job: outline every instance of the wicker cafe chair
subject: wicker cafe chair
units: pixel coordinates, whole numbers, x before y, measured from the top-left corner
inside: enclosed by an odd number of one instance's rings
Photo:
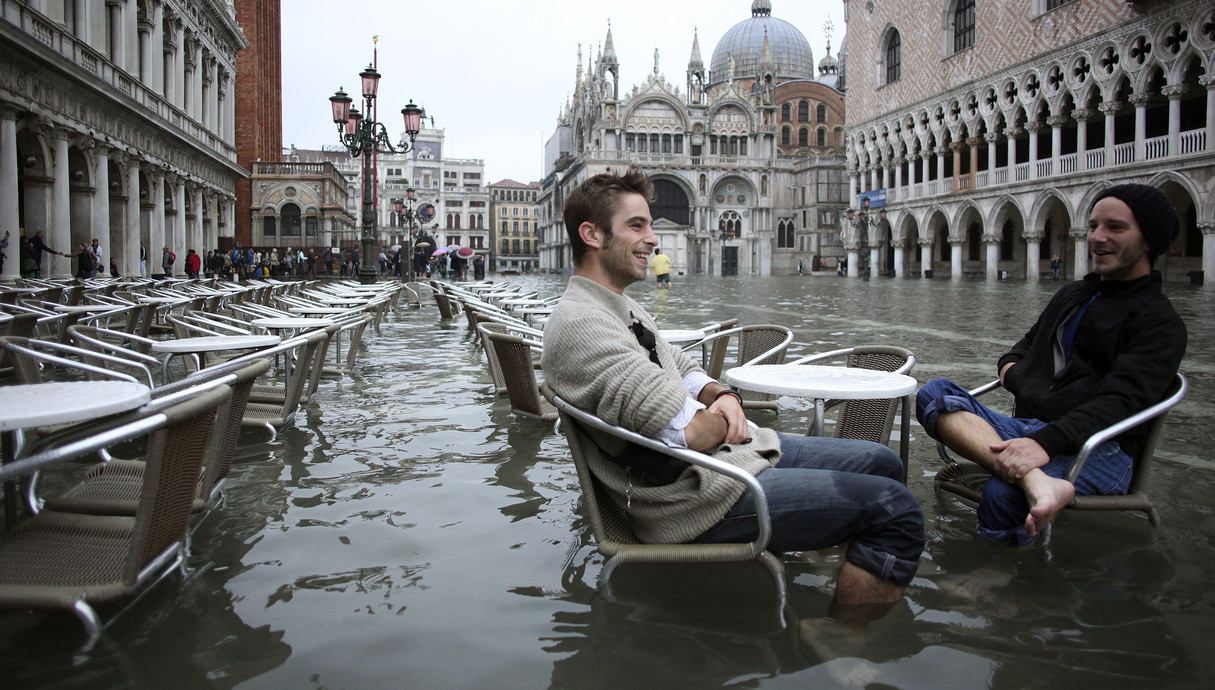
[[[291,377],[291,383],[282,402],[263,403],[259,402],[251,402],[247,404],[242,422],[244,426],[264,427],[271,431],[272,438],[277,435],[277,428],[286,424],[293,419],[299,407],[301,394],[309,377],[302,374]],[[306,363],[314,361],[315,352],[329,336],[324,330],[315,330],[283,342],[294,344],[300,348],[297,361]],[[260,353],[264,355],[274,350],[267,350]]]
[[[344,376],[353,372],[364,333],[369,324],[373,322],[373,317],[369,314],[357,312],[349,316],[339,316],[336,321],[340,327],[340,333],[346,337],[346,349],[344,353],[337,353],[338,356],[345,356],[334,364],[323,364],[323,373]],[[327,343],[324,349],[328,349]]]
[[[434,298],[440,312],[441,320],[451,320],[455,312],[450,298],[440,290],[434,291]]]
[[[876,399],[872,400],[860,400],[826,401],[825,409],[838,407],[839,411],[833,433],[836,438],[868,440],[885,445],[889,443],[896,411],[900,400],[896,399]],[[812,355],[795,360],[791,364],[818,364],[844,357],[847,367],[905,374],[909,374],[917,360],[910,350],[894,346],[856,346]],[[910,430],[910,399],[905,397],[902,401],[902,408],[900,432],[900,456],[906,461],[908,457]],[[822,435],[826,430],[816,429],[812,425],[806,435]]]
[[[706,371],[711,378],[720,379],[726,356],[730,338],[737,335],[737,366],[748,364],[783,364],[787,349],[793,338],[793,333],[790,329],[776,325],[752,325],[725,329],[711,333],[701,340],[682,348],[686,351],[711,345]],[[744,409],[756,409],[777,410],[776,395],[744,391],[739,391]]]
[[[607,590],[611,574],[618,565],[629,563],[711,563],[753,561],[765,568],[773,578],[778,596],[778,612],[783,612],[787,592],[782,559],[767,549],[771,526],[765,492],[754,476],[704,454],[687,449],[671,448],[660,442],[608,423],[590,413],[573,406],[555,394],[549,386],[543,386],[543,395],[560,411],[560,428],[566,437],[577,472],[585,509],[596,541],[596,548],[607,558],[598,577],[599,585]],[[706,544],[693,543],[673,544],[643,544],[631,527],[627,513],[620,502],[623,497],[616,497],[590,471],[591,464],[608,461],[601,458],[600,443],[591,435],[592,431],[612,441],[632,443],[729,476],[744,484],[755,498],[758,535],[754,542]]]
[[[1186,397],[1188,382],[1182,373],[1178,373],[1160,402],[1097,432],[1088,438],[1075,458],[1067,476],[1068,481],[1074,482],[1093,450],[1102,443],[1141,425],[1146,425],[1146,434],[1137,441],[1120,440],[1121,447],[1133,460],[1133,475],[1126,495],[1098,495],[1076,496],[1069,509],[1089,511],[1136,511],[1144,513],[1155,531],[1159,528],[1160,517],[1145,489],[1158,441],[1169,411]],[[939,456],[946,462],[946,467],[936,473],[934,481],[936,492],[948,491],[974,502],[979,501],[984,483],[994,475],[972,461],[954,458],[943,444],[937,442]],[[1000,381],[996,380],[969,392],[977,396],[1000,387]]]
[[[0,546],[0,607],[15,609],[49,609],[75,612],[88,632],[87,650],[95,642],[103,627],[93,605],[126,599],[143,586],[159,582],[178,567],[184,572],[185,540],[200,470],[219,406],[231,398],[231,390],[226,384],[197,394],[187,393],[184,400],[73,444],[57,447],[6,466],[3,470],[14,474],[43,466],[49,461],[71,458],[96,451],[114,443],[148,434],[148,463],[135,517],[96,516],[47,511],[19,523]]]
[[[329,346],[337,332],[342,328],[341,324],[335,323],[317,330],[325,332],[328,338],[317,347],[311,361],[302,363],[296,358],[292,358],[293,376],[307,376],[307,381],[300,393],[300,405],[308,403],[318,389]],[[250,401],[260,403],[284,403],[288,394],[288,388],[285,384],[259,383],[254,386],[250,393]],[[290,352],[285,357],[292,357]]]
[[[262,358],[246,364],[232,373],[214,380],[227,382],[232,388],[231,399],[219,407],[217,421],[210,439],[204,467],[192,507],[193,512],[198,513],[217,503],[222,496],[234,454],[244,412],[255,380],[270,368],[270,358]],[[99,515],[134,515],[138,507],[147,468],[147,461],[115,459],[94,465],[81,481],[59,496],[44,500],[43,507],[48,510]]]
[[[558,416],[557,410],[541,396],[535,376],[530,343],[517,335],[486,330],[481,332],[488,341],[495,353],[505,382],[513,414],[539,420],[543,422],[555,422]]]

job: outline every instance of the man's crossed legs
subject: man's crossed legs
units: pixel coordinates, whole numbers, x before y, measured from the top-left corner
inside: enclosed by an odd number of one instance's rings
[[[1004,441],[1022,439],[1046,424],[1040,420],[1010,417],[991,411],[958,385],[945,379],[935,379],[924,385],[917,395],[917,418],[928,434],[962,456],[993,472],[994,476],[985,483],[978,509],[978,534],[993,541],[1018,546],[1028,545],[1076,495],[1125,494],[1132,476],[1133,462],[1115,441],[1106,442],[1094,450],[1074,485],[1065,479],[1074,458],[1073,454],[1056,456],[1043,466],[1030,470],[1019,478],[1001,475],[1000,450],[993,450],[992,446],[1002,447]]]

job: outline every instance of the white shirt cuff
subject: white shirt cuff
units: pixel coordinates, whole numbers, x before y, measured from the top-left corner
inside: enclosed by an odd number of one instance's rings
[[[717,382],[702,371],[691,371],[683,377],[683,381],[689,393],[690,397],[694,400],[698,399],[700,393],[706,384]]]
[[[704,405],[689,397],[685,399],[684,405],[680,412],[659,432],[658,438],[670,446],[683,448],[687,447],[684,431],[698,410],[706,409]]]

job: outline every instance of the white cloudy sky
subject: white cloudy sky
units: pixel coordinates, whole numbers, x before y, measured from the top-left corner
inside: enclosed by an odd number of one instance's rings
[[[484,159],[490,182],[509,177],[523,183],[540,179],[542,147],[575,83],[578,45],[582,43],[583,65],[600,49],[610,21],[620,67],[621,92],[630,89],[653,70],[655,48],[660,54],[660,72],[683,92],[694,27],[698,29],[702,54],[707,67],[718,39],[732,26],[750,16],[751,0],[616,0],[604,3],[551,0],[433,0],[426,2],[395,0],[282,0],[283,145],[312,149],[337,142],[328,99],[340,86],[354,97],[359,87],[357,74],[372,60],[372,35],[379,35],[378,52],[380,118],[398,141],[402,125],[400,110],[410,99],[423,106],[439,128],[446,129],[446,157]],[[773,16],[789,21],[808,38],[816,64],[825,54],[827,40],[823,28],[828,16],[834,25],[832,54],[844,36],[843,0],[772,0]],[[353,15],[357,12],[370,19],[362,22]]]

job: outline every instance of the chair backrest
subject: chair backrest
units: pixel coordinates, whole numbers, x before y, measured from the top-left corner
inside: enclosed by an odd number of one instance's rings
[[[244,414],[251,390],[256,380],[271,367],[271,358],[262,358],[246,365],[234,372],[235,380],[231,385],[231,396],[228,402],[220,406],[210,442],[210,451],[207,457],[202,478],[199,484],[199,498],[205,501],[210,498],[210,493],[217,483],[226,478],[230,470],[241,427]]]
[[[884,444],[889,442],[898,399],[880,400],[846,400],[841,405],[834,432],[835,437],[840,438],[869,440]],[[915,364],[915,357],[909,349],[893,346],[856,346],[846,357],[847,367],[908,374]],[[905,426],[909,420],[903,420]]]
[[[435,300],[440,312],[441,319],[446,320],[453,318],[453,311],[449,297],[444,293],[442,291],[436,290],[434,294]]]
[[[1092,449],[1108,438],[1117,438],[1121,447],[1134,461],[1133,475],[1128,490],[1128,495],[1142,491],[1153,462],[1156,446],[1170,410],[1183,400],[1188,391],[1188,380],[1178,371],[1160,402],[1122,421],[1103,430],[1089,439],[1078,454],[1068,477],[1069,481],[1074,481]],[[1124,432],[1141,427],[1143,432],[1127,436]]]
[[[148,441],[147,460],[139,504],[137,509],[129,554],[124,573],[124,582],[132,586],[140,581],[140,572],[175,542],[184,541],[194,503],[197,484],[219,407],[231,399],[232,391],[229,386],[218,386],[162,411],[168,420],[164,427],[152,433]]]
[[[487,330],[482,332],[496,352],[511,403],[512,412],[546,421],[556,421],[557,412],[539,394],[530,346],[519,336],[507,333],[498,333]]]
[[[507,334],[508,330],[505,325],[489,321],[477,324],[477,331],[487,360],[487,364],[493,383],[496,395],[504,395],[508,393],[507,383],[497,356],[497,350],[489,338],[490,333]]]

